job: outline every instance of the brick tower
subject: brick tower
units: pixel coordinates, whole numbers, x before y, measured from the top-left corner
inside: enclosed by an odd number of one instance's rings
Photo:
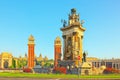
[[[54,68],[57,67],[58,63],[58,60],[61,60],[61,48],[62,44],[61,46],[61,41],[60,37],[57,37],[54,42]]]
[[[34,66],[34,59],[35,61],[34,56],[35,56],[34,53],[34,49],[35,43],[34,42],[34,38],[31,34],[28,40],[28,68],[33,68]]]

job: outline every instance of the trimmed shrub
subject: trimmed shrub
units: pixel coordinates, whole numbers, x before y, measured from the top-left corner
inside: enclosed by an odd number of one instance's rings
[[[120,72],[118,69],[114,69],[114,68],[107,67],[103,72],[105,74],[118,73]]]
[[[56,67],[54,70],[55,73],[61,73],[66,74],[67,73],[67,69],[64,67]]]
[[[23,71],[24,72],[28,73],[32,73],[32,69],[28,68],[24,68]]]

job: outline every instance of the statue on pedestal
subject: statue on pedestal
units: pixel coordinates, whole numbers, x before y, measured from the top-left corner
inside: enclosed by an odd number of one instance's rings
[[[83,55],[82,62],[86,62],[86,53],[84,51]]]

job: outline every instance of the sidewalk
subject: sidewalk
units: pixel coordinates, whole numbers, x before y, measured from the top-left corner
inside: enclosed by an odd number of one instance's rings
[[[120,80],[120,79],[102,79],[104,78],[100,79],[86,79],[88,78],[84,79],[46,79],[34,78],[0,78],[0,80]]]

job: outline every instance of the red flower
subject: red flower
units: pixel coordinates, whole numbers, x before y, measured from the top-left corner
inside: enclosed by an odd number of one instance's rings
[[[66,74],[67,70],[65,67],[57,67],[54,69],[57,73],[58,72],[65,74]]]
[[[24,67],[23,72],[30,73],[33,71],[29,68],[25,68]]]

